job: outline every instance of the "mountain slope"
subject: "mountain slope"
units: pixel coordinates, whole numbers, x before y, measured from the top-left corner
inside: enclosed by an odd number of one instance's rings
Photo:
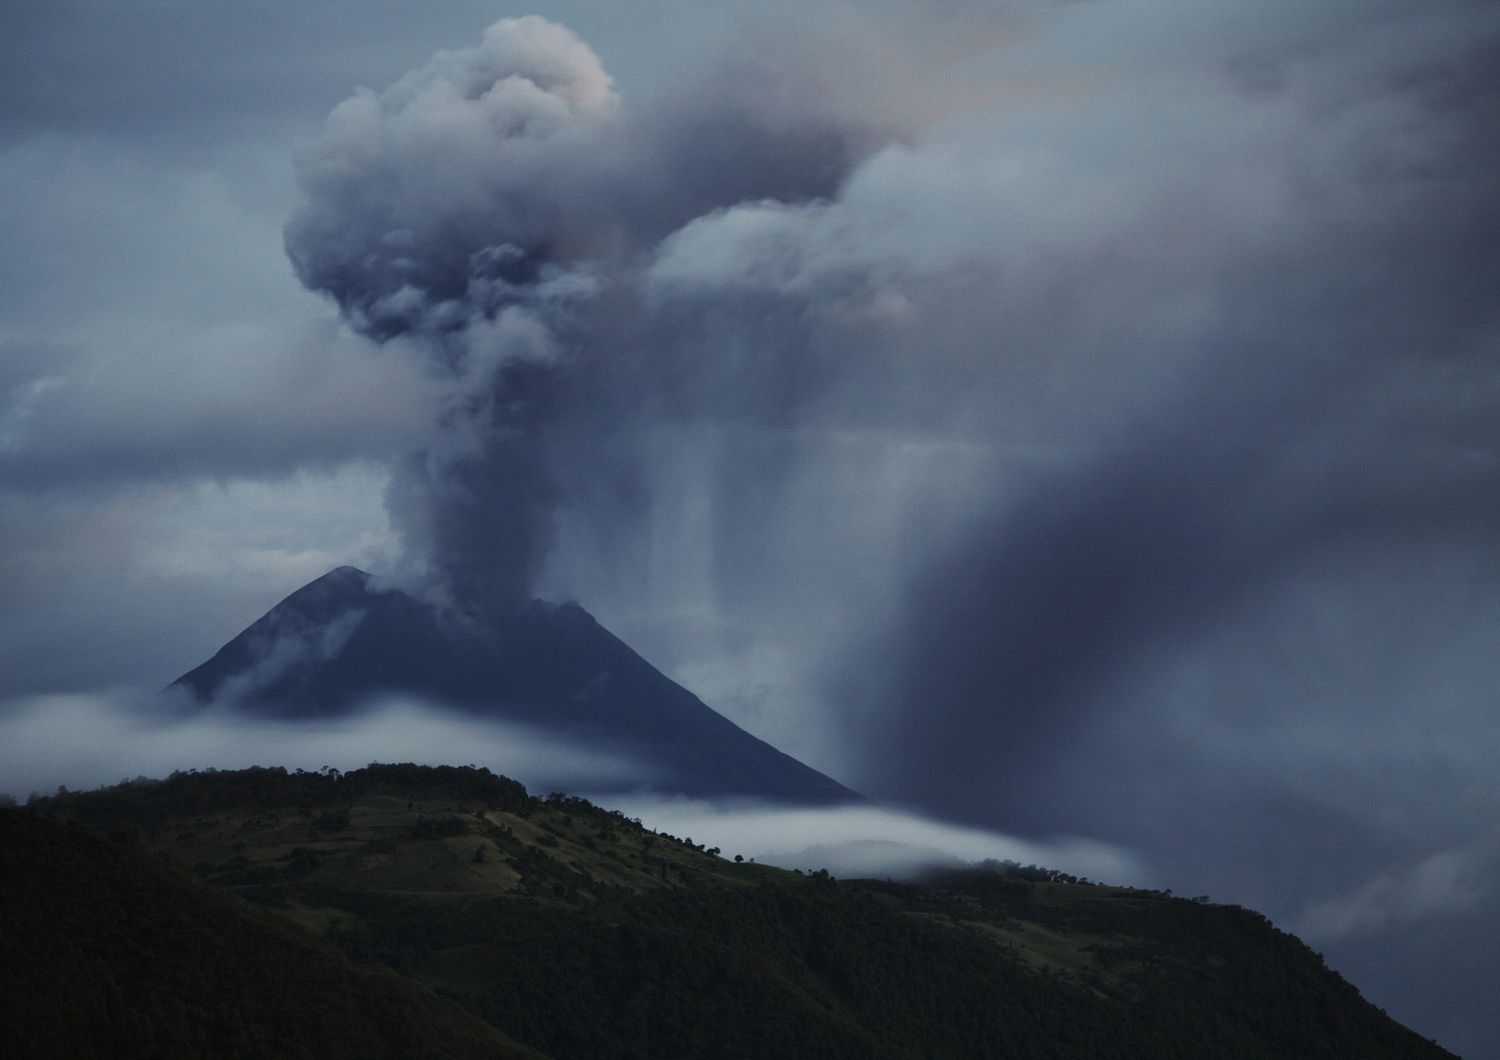
[[[128,839],[110,841],[84,828],[52,822],[14,810],[0,811],[0,1039],[10,1057],[229,1056],[313,1055],[335,1057],[520,1057],[536,1055],[424,986],[382,968],[356,965],[328,943],[265,911],[203,886]]]
[[[536,601],[519,615],[473,616],[445,613],[399,590],[378,588],[369,574],[343,566],[296,591],[200,665],[173,683],[199,701],[225,701],[256,713],[292,718],[346,713],[385,693],[413,695],[511,722],[522,723],[592,748],[624,755],[642,763],[651,774],[628,784],[699,796],[741,795],[817,804],[857,801],[861,796],[740,729],[651,666],[574,602],[555,606]]]
[[[1041,870],[952,872],[917,885],[830,879],[733,861],[575,798],[528,796],[520,785],[473,768],[373,766],[346,774],[258,770],[177,774],[168,780],[33,800],[30,810],[109,828],[137,827],[142,845],[169,853],[217,887],[244,896],[335,942],[356,960],[378,962],[456,1001],[506,1035],[552,1056],[1089,1057],[1442,1057],[1450,1055],[1385,1017],[1300,942],[1251,911],[1127,889],[1074,883]]]

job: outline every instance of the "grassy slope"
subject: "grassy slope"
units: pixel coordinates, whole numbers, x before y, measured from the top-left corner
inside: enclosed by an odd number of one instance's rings
[[[1446,1056],[1384,1017],[1300,943],[1249,911],[1121,889],[973,873],[952,875],[920,887],[806,877],[765,866],[738,865],[576,799],[531,799],[514,786],[451,770],[446,785],[418,772],[288,776],[201,773],[157,785],[49,801],[42,806],[103,827],[140,826],[143,842],[195,867],[200,877],[279,911],[284,917],[448,995],[516,1038],[555,1055],[1092,1056]]]
[[[449,1001],[382,968],[357,966],[330,944],[230,895],[204,887],[182,870],[126,839],[111,841],[88,829],[37,818],[12,809],[0,812],[0,1030],[7,1055],[20,1057],[189,1056],[376,1056],[513,1057],[535,1055]]]

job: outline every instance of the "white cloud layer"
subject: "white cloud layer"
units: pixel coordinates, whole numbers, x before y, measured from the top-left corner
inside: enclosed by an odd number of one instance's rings
[[[613,795],[596,797],[597,802],[638,818],[655,829],[720,847],[724,857],[740,854],[758,861],[808,871],[827,869],[836,876],[911,877],[931,868],[973,864],[989,860],[1034,864],[1105,882],[1144,886],[1151,876],[1139,857],[1120,847],[1095,840],[1064,836],[1042,841],[1028,840],[989,830],[952,825],[912,811],[874,804],[829,808],[793,808],[730,802]]]
[[[81,790],[139,776],[158,777],[186,768],[244,768],[254,765],[316,770],[328,765],[346,771],[374,762],[481,765],[520,781],[538,794],[576,785],[579,780],[638,781],[645,775],[639,762],[582,748],[530,730],[399,699],[374,704],[369,710],[333,719],[278,721],[214,711],[186,715],[172,711],[170,698],[123,693],[112,696],[35,696],[4,704],[0,714],[0,789],[22,800],[33,791],[48,793],[59,784]]]

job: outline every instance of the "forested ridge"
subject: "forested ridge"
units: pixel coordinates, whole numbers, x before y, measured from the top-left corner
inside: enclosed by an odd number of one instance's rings
[[[569,796],[532,797],[518,783],[477,768],[384,765],[343,773],[269,769],[191,772],[84,793],[60,792],[0,814],[0,863],[8,883],[0,898],[0,1030],[27,1055],[459,1056],[824,1057],[1433,1057],[1450,1055],[1384,1016],[1301,942],[1247,909],[1083,882],[1032,867],[1005,865],[935,875],[918,884],[838,880],[745,863]]]

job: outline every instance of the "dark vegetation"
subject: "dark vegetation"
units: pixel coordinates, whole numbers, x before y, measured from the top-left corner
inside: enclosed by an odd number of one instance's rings
[[[3,985],[4,1033],[28,1055],[107,1055],[106,1042],[128,1043],[118,1055],[510,1055],[514,1040],[554,1057],[630,1056],[1009,1057],[1416,1057],[1448,1055],[1373,1008],[1302,943],[1246,909],[1082,882],[1059,872],[1009,865],[935,875],[919,884],[837,880],[740,862],[569,796],[530,797],[518,784],[472,767],[432,769],[407,765],[315,773],[257,770],[195,773],[31,800],[26,811],[6,811],[3,968],[41,967],[46,973]],[[61,1015],[69,1007],[89,1016],[69,1024]]]
[[[123,834],[109,840],[90,829],[0,809],[0,1041],[7,1056],[68,1058],[217,1056],[370,1057],[533,1056],[452,1002],[384,968],[352,962],[329,943],[262,909],[207,887]]]

